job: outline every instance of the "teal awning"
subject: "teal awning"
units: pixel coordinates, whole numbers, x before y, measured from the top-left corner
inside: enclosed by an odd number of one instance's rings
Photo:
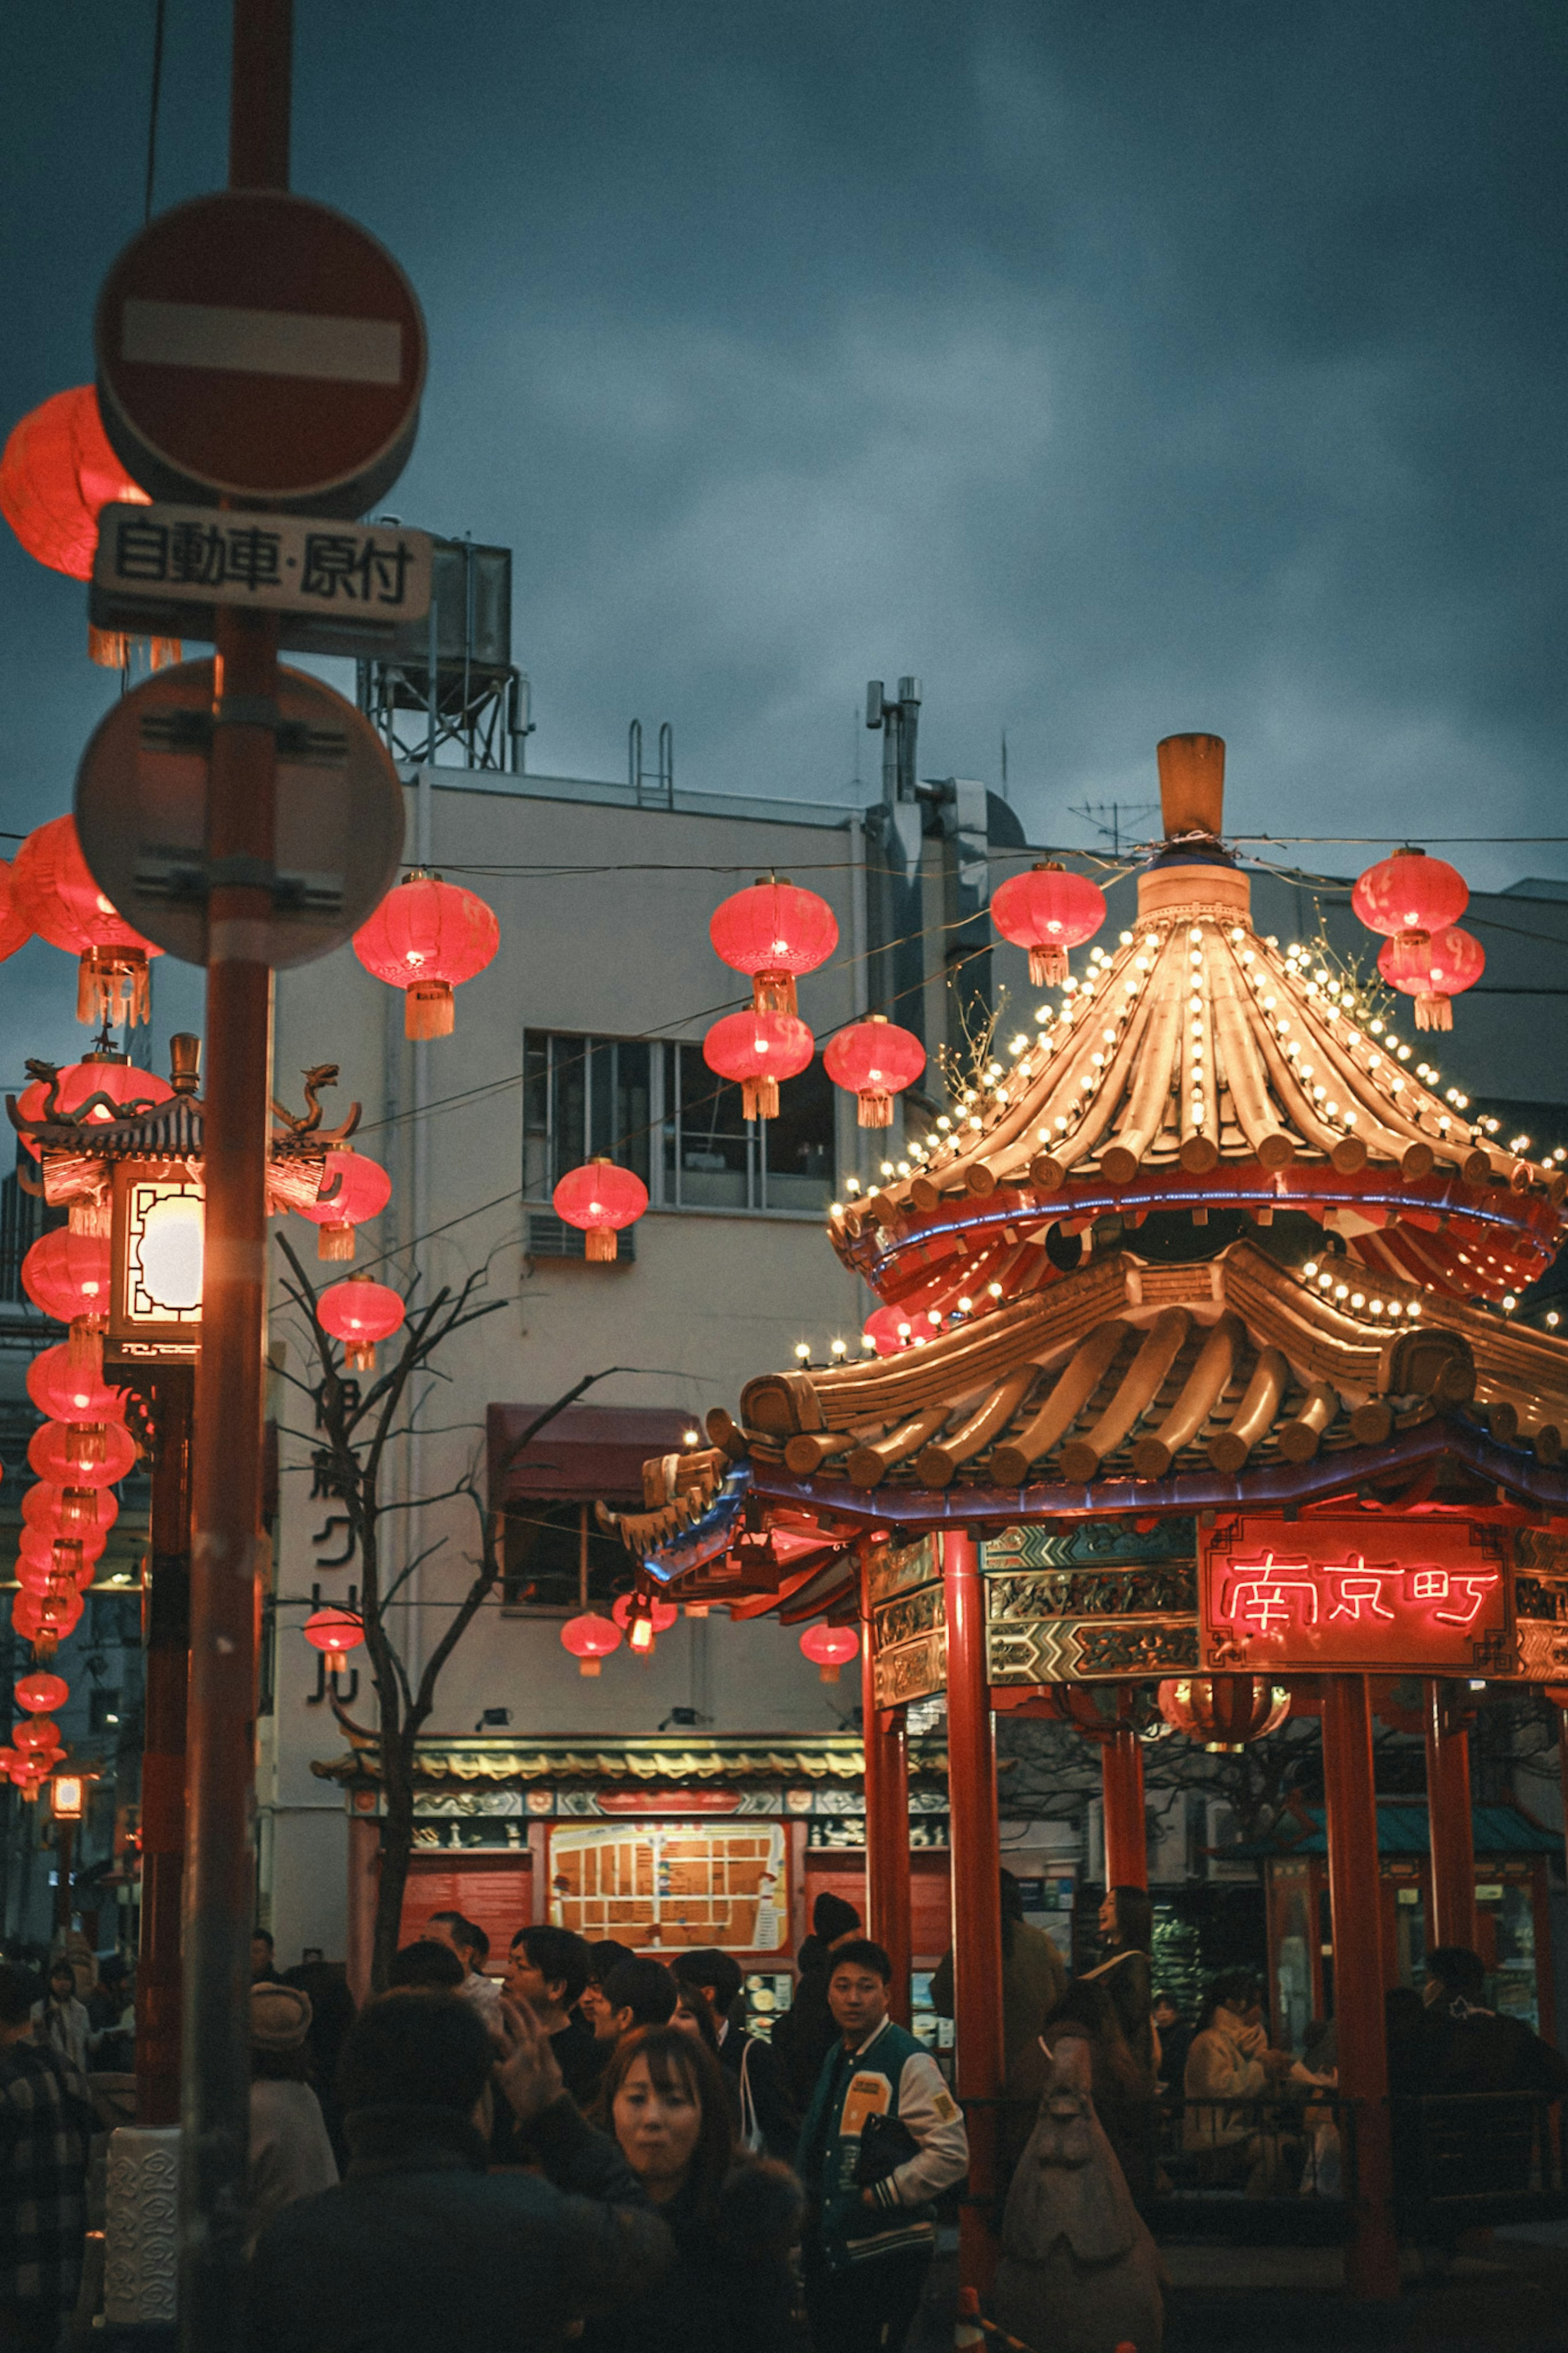
[[[1504,1804],[1472,1807],[1473,1849],[1478,1858],[1514,1855],[1555,1855],[1563,1853],[1563,1837],[1534,1823],[1517,1807]],[[1321,1807],[1306,1807],[1267,1839],[1215,1851],[1226,1859],[1251,1860],[1295,1856],[1326,1856],[1325,1810]],[[1426,1804],[1381,1800],[1377,1805],[1378,1851],[1382,1856],[1422,1856],[1431,1850]]]

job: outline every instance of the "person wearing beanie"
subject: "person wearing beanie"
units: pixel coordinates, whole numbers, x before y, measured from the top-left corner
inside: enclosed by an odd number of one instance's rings
[[[813,2099],[826,2056],[838,2037],[827,2000],[827,1979],[833,1948],[860,1933],[861,1920],[852,1905],[828,1890],[817,1894],[812,1911],[813,1933],[802,1942],[797,1957],[797,1979],[792,2007],[775,2020],[770,2044],[783,2070],[787,2090],[797,2113],[804,2114]]]
[[[340,2174],[316,2094],[310,2084],[308,2042],[312,2021],[311,2000],[302,1989],[276,1980],[257,1980],[251,1989],[251,2084],[246,2253],[249,2256],[264,2226],[289,2204],[337,2184]]]

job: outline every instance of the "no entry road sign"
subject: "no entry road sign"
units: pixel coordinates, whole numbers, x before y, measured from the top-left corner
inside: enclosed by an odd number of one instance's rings
[[[94,321],[98,391],[106,433],[135,480],[156,498],[212,502],[226,499],[337,517],[358,515],[384,492],[403,468],[416,434],[426,366],[426,333],[418,301],[400,266],[363,227],[330,208],[289,193],[241,189],[205,195],[154,219],[122,250],[105,279]]]
[[[75,811],[83,853],[95,880],[129,923],[174,956],[195,965],[207,962],[207,893],[224,883],[268,887],[274,903],[254,958],[280,969],[310,962],[340,946],[365,921],[396,879],[405,830],[403,792],[387,750],[364,718],[346,701],[310,675],[281,666],[278,698],[275,853],[269,871],[215,871],[207,858],[209,760],[215,729],[215,663],[204,659],[162,670],[118,702],[89,739],[76,778]]]

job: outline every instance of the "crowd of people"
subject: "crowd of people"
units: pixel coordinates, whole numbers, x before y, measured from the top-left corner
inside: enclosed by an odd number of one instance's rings
[[[395,1959],[387,1988],[356,2013],[341,1969],[315,1957],[280,1974],[265,1931],[252,1942],[250,2154],[246,2237],[257,2353],[416,2353],[580,2341],[588,2353],[901,2353],[928,2280],[941,2200],[966,2180],[970,2157],[963,2115],[930,2049],[891,2018],[892,1965],[845,1901],[818,1896],[789,2008],[765,2041],[746,2032],[742,1971],[728,1953],[698,1948],[664,1962],[543,1924],[519,1928],[498,1977],[484,1931],[454,1911],[436,1915]],[[1194,2019],[1152,1976],[1152,1913],[1142,1890],[1111,1889],[1101,1909],[1099,1964],[1073,1977],[1053,1940],[1025,1919],[1018,1884],[1004,1871],[1000,1885],[1005,2084],[999,2155],[1004,2189],[1068,2045],[1133,2204],[1147,2211],[1179,2161],[1197,2181],[1258,2195],[1339,2189],[1334,2029],[1316,2023],[1303,2058],[1270,2046],[1256,1978],[1243,1970],[1220,1975]],[[82,2276],[88,2154],[116,2063],[133,2052],[129,1972],[109,1961],[88,1982],[77,1955],[57,1955],[43,1974],[0,1963],[0,2353],[54,2353]],[[1451,1947],[1427,1955],[1424,1990],[1387,1998],[1396,2166],[1411,2160],[1400,2105],[1489,2094],[1568,2094],[1568,2063],[1521,2021],[1489,2010],[1479,1957]],[[938,2011],[953,2008],[951,1955],[931,1980]]]

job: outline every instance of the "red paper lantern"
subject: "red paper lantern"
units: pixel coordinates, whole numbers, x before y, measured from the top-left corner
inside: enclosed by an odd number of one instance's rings
[[[353,947],[363,965],[374,976],[405,991],[405,1035],[412,1039],[450,1035],[455,1026],[453,988],[487,968],[499,949],[499,925],[491,908],[474,893],[417,869],[390,892],[353,938]]]
[[[1468,889],[1457,869],[1408,845],[1364,871],[1352,888],[1352,909],[1370,930],[1391,936],[1414,931],[1436,932],[1457,923],[1468,905]]]
[[[18,1535],[19,1564],[35,1564],[39,1569],[59,1577],[89,1582],[92,1567],[102,1556],[107,1545],[107,1530],[93,1529],[63,1535],[25,1522]]]
[[[799,1648],[807,1659],[817,1664],[821,1683],[832,1683],[839,1680],[841,1667],[858,1654],[859,1636],[854,1628],[816,1623],[807,1628],[799,1638]]]
[[[555,1214],[564,1222],[586,1233],[585,1257],[595,1262],[613,1262],[617,1257],[617,1232],[636,1222],[648,1208],[647,1188],[635,1174],[605,1157],[597,1157],[567,1173],[554,1187],[552,1199]]]
[[[94,386],[82,385],[57,394],[24,417],[12,431],[0,456],[0,510],[25,550],[41,564],[82,582],[89,578],[96,549],[99,513],[110,502],[148,503],[147,494],[128,476],[104,434]]]
[[[1415,1023],[1418,1030],[1452,1030],[1451,997],[1473,986],[1485,969],[1485,953],[1479,942],[1463,929],[1450,925],[1430,934],[1418,931],[1405,932],[1386,941],[1378,956],[1378,968],[1384,978],[1401,993],[1415,998]]]
[[[331,1286],[317,1299],[317,1315],[323,1328],[345,1345],[347,1368],[355,1372],[374,1369],[375,1345],[399,1329],[405,1322],[405,1302],[395,1291],[364,1275],[356,1275]]]
[[[22,1763],[21,1754],[9,1745],[0,1746],[0,1779],[16,1781]]]
[[[69,1326],[68,1348],[78,1368],[100,1378],[102,1371],[102,1336],[107,1324],[110,1302],[110,1245],[102,1235],[73,1231],[68,1225],[42,1235],[27,1252],[21,1269],[22,1284],[28,1296],[45,1314]]]
[[[601,1672],[601,1660],[617,1649],[623,1637],[616,1625],[594,1612],[585,1612],[565,1622],[561,1630],[561,1640],[564,1648],[577,1659],[580,1676],[598,1676]]]
[[[41,1652],[67,1637],[76,1629],[86,1606],[79,1590],[68,1594],[37,1595],[23,1589],[12,1602],[12,1627]]]
[[[32,1080],[17,1099],[19,1119],[41,1124],[52,1119],[79,1118],[95,1126],[172,1101],[174,1091],[167,1081],[131,1065],[126,1055],[96,1051],[58,1071],[53,1082]],[[71,1203],[70,1224],[77,1231],[107,1237],[110,1230],[110,1209],[107,1190],[100,1203]],[[25,1132],[20,1139],[35,1159],[41,1157],[38,1145]]]
[[[42,1480],[24,1492],[21,1505],[24,1523],[50,1537],[79,1538],[94,1532],[106,1535],[119,1518],[119,1500],[102,1488],[64,1486]]]
[[[883,1306],[873,1311],[866,1319],[864,1333],[872,1342],[879,1356],[888,1356],[910,1345],[911,1319],[907,1310],[900,1306]]]
[[[12,867],[8,860],[0,860],[0,961],[4,961],[16,952],[31,935],[31,926],[15,904],[12,884]]]
[[[1030,983],[1037,987],[1060,985],[1068,976],[1068,951],[1091,938],[1105,921],[1106,903],[1103,892],[1092,881],[1050,860],[1003,881],[993,894],[991,913],[994,926],[1004,938],[1028,950]]]
[[[775,1118],[779,1110],[778,1083],[798,1074],[809,1065],[816,1045],[810,1029],[792,1013],[752,1008],[723,1017],[708,1031],[703,1047],[704,1060],[719,1075],[742,1087],[742,1115],[748,1120]]]
[[[318,1259],[329,1261],[352,1261],[354,1255],[356,1227],[377,1217],[390,1199],[393,1181],[384,1168],[365,1155],[345,1146],[328,1151],[316,1202],[301,1208],[298,1213],[319,1226]]]
[[[41,1715],[17,1725],[13,1732],[13,1742],[18,1752],[47,1755],[58,1754],[63,1747],[63,1737],[58,1725],[51,1717]]]
[[[34,1671],[19,1679],[15,1687],[15,1696],[18,1705],[31,1713],[41,1714],[64,1707],[69,1698],[69,1687],[63,1678],[47,1672]]]
[[[27,1461],[36,1476],[69,1491],[104,1488],[118,1482],[133,1470],[139,1453],[134,1438],[122,1423],[91,1425],[47,1421],[36,1430],[28,1442]],[[80,1456],[83,1444],[98,1447],[97,1459],[83,1461]]]
[[[729,966],[752,978],[754,1012],[771,1011],[794,1017],[797,1009],[795,978],[818,967],[832,955],[838,942],[838,925],[828,903],[816,893],[784,881],[761,881],[724,901],[710,920],[710,936],[715,951]]]
[[[360,1645],[363,1639],[363,1622],[358,1615],[341,1609],[324,1608],[313,1611],[306,1620],[302,1629],[306,1641],[325,1655],[328,1671],[335,1673],[346,1671],[348,1653]]]
[[[1250,1743],[1277,1729],[1289,1716],[1291,1703],[1289,1690],[1264,1678],[1238,1674],[1163,1681],[1158,1686],[1157,1704],[1165,1721],[1212,1753],[1237,1753]]]
[[[163,952],[124,922],[96,882],[81,852],[73,817],[68,814],[34,829],[22,844],[12,871],[13,907],[44,940],[80,958],[77,1018],[95,1024],[141,1023],[149,1020],[148,959]]]
[[[824,1050],[824,1067],[835,1084],[858,1095],[858,1123],[861,1128],[884,1129],[892,1124],[893,1097],[920,1076],[927,1062],[924,1049],[914,1034],[876,1015],[838,1032]]]
[[[33,1357],[26,1377],[28,1395],[42,1413],[55,1420],[72,1423],[122,1423],[125,1411],[125,1392],[110,1388],[70,1362],[69,1344],[59,1344]]]

